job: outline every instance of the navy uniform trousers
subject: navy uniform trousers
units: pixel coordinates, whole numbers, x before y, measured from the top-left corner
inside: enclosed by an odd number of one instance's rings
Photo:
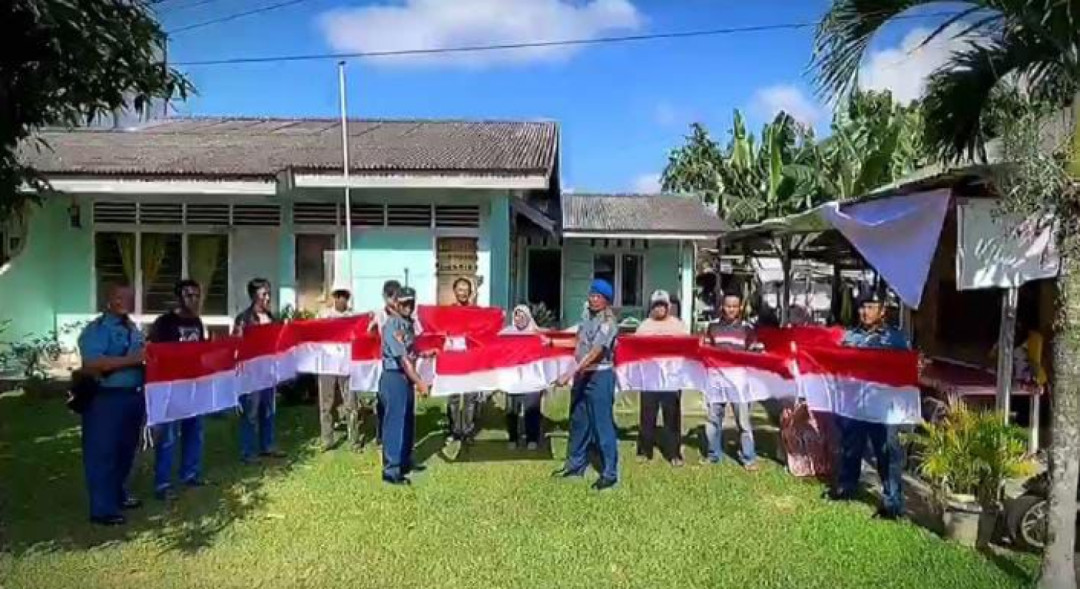
[[[564,468],[567,472],[580,473],[586,468],[588,460],[588,445],[593,441],[600,450],[603,466],[601,477],[610,480],[617,480],[618,472],[618,457],[617,436],[613,414],[614,392],[614,374],[611,369],[586,372],[575,379],[573,384],[570,414],[570,431],[567,460]]]
[[[868,422],[837,415],[836,424],[840,434],[840,462],[837,479],[840,494],[852,498],[856,493],[860,477],[863,457],[868,440],[876,458],[876,465],[882,484],[882,506],[885,511],[894,515],[901,515],[904,510],[902,488],[903,452],[899,437],[899,426]]]
[[[414,425],[415,402],[413,385],[402,370],[384,370],[380,376],[378,396],[379,403],[383,410],[380,429],[382,440],[383,476],[387,478],[400,478],[412,469],[412,455],[414,443]]]
[[[84,467],[89,499],[91,517],[104,518],[120,515],[122,504],[128,497],[125,485],[132,468],[139,443],[145,409],[143,392],[137,388],[102,388],[97,391],[82,416],[82,446]]]

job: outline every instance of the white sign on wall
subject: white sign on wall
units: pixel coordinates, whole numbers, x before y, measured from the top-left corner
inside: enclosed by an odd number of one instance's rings
[[[1051,219],[1033,217],[1025,219],[997,211],[997,199],[966,199],[957,202],[958,234],[956,260],[957,290],[992,288],[1016,288],[1030,281],[1056,277],[1061,266],[1055,240],[1055,226]]]

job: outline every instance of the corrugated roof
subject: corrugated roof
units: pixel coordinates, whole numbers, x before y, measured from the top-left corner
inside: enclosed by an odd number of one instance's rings
[[[180,118],[152,122],[130,129],[94,129],[48,130],[38,134],[52,149],[38,149],[32,141],[21,146],[19,157],[45,174],[58,174],[243,177],[270,177],[287,168],[315,173],[340,169],[342,156],[340,122],[329,119],[205,118]],[[351,169],[359,173],[396,173],[400,172],[501,175],[534,175],[551,173],[556,157],[558,129],[555,122],[422,120],[350,120],[348,126],[350,139]]]
[[[728,230],[728,225],[695,197],[675,195],[612,195],[562,194],[562,228],[564,232],[597,233],[645,233],[718,235]]]

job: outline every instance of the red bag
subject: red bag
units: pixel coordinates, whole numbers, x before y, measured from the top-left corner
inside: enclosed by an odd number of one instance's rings
[[[832,475],[835,443],[830,420],[828,414],[814,414],[804,401],[800,400],[794,407],[785,408],[782,413],[780,422],[781,440],[785,450],[789,472],[798,477],[815,477],[826,480]]]

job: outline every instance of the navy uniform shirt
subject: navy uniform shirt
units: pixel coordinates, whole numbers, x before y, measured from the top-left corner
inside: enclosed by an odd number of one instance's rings
[[[578,329],[575,353],[575,359],[578,363],[593,350],[600,347],[603,351],[596,364],[592,365],[592,369],[610,369],[613,363],[614,344],[618,331],[614,314],[609,308],[598,313],[586,312]]]
[[[78,345],[81,357],[84,362],[106,357],[123,357],[142,349],[145,344],[143,334],[128,318],[106,313],[89,324],[80,335]],[[143,366],[134,366],[116,370],[101,377],[100,386],[107,388],[134,388],[143,386],[145,378]]]
[[[401,359],[407,357],[412,360],[416,359],[415,342],[416,336],[412,319],[389,314],[382,328],[381,337],[382,367],[386,370],[403,370]]]
[[[842,345],[856,348],[887,349],[906,350],[910,349],[910,344],[904,334],[898,330],[883,324],[870,329],[862,326],[846,331],[841,343]]]

